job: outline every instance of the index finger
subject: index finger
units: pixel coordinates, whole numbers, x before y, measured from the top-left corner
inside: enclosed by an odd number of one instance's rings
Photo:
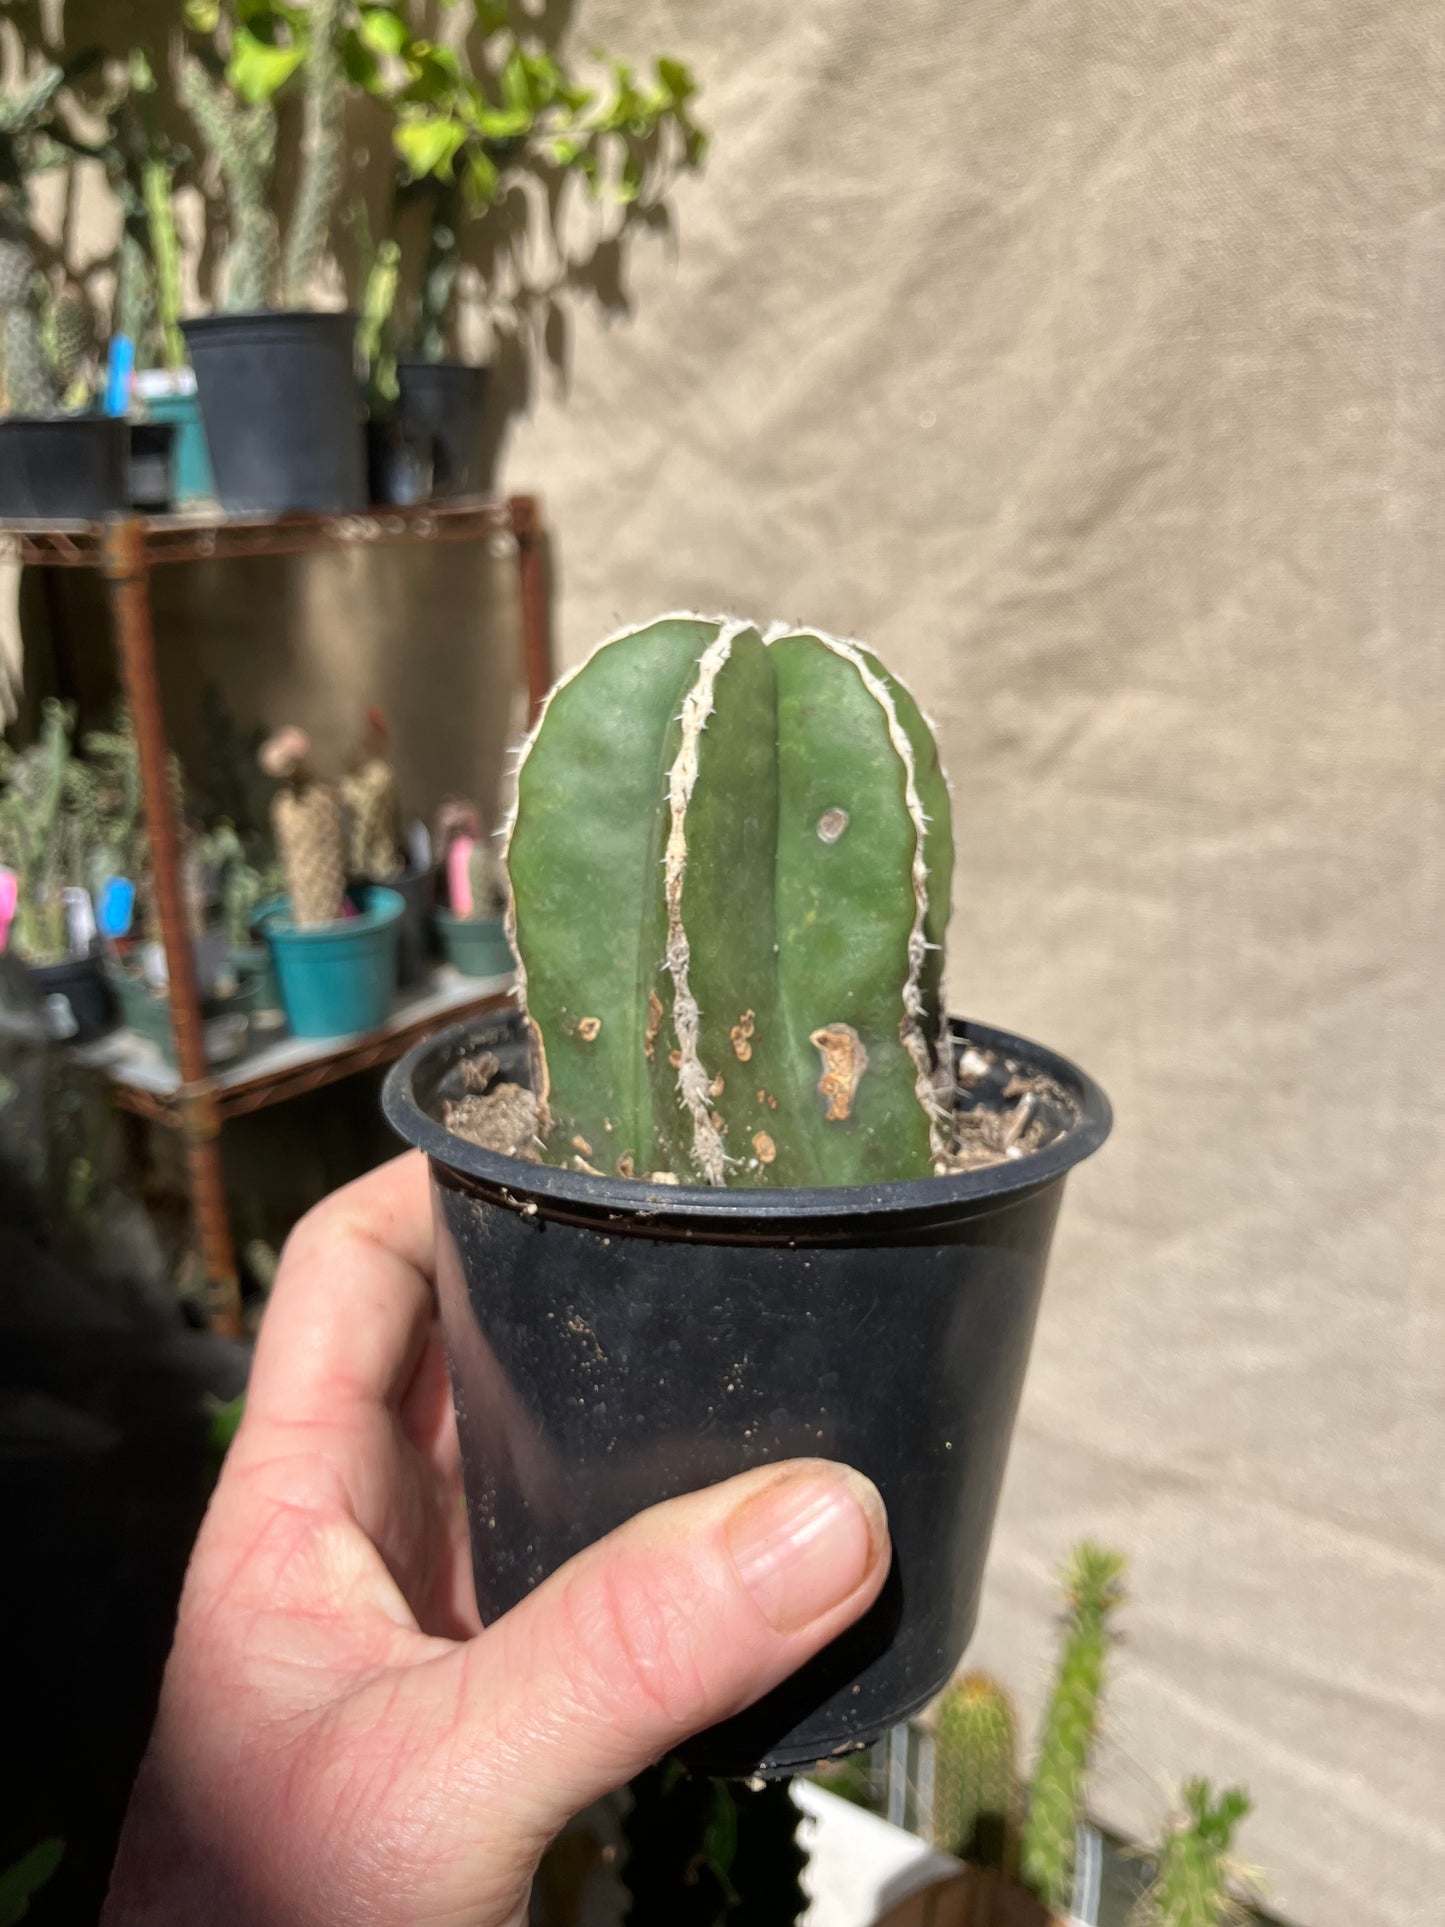
[[[407,1390],[427,1340],[435,1314],[433,1230],[426,1162],[419,1152],[409,1152],[332,1195],[301,1220],[287,1241],[259,1338],[248,1395],[248,1418],[293,1423],[321,1420],[334,1423],[360,1407],[396,1406]]]

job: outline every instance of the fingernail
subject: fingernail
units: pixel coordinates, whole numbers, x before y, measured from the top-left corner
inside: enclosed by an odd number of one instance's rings
[[[742,1503],[727,1525],[727,1539],[737,1570],[768,1622],[781,1633],[797,1632],[850,1596],[866,1579],[887,1540],[886,1510],[874,1484],[847,1466],[820,1462],[787,1475]]]

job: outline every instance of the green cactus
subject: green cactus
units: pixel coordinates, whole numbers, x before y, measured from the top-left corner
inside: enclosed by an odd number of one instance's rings
[[[181,63],[179,95],[221,168],[230,205],[231,235],[227,256],[226,307],[234,313],[264,308],[271,298],[277,275],[278,244],[275,221],[268,204],[276,136],[275,113],[268,102],[245,107],[224,82],[214,78],[200,60],[190,56]]]
[[[164,366],[178,370],[186,365],[186,350],[180,327],[182,302],[180,242],[174,214],[172,171],[164,161],[152,158],[142,165],[142,186],[159,330]]]
[[[937,1845],[973,1863],[1011,1872],[1016,1860],[1019,1798],[1016,1712],[1009,1694],[985,1673],[971,1672],[951,1684],[938,1704],[935,1735],[934,1840]]]
[[[94,775],[72,759],[73,709],[52,699],[45,702],[36,743],[18,755],[2,744],[0,750],[0,862],[17,874],[17,906],[9,944],[16,954],[33,965],[62,961],[68,953],[67,922],[61,891],[68,885],[83,884],[85,841],[94,829]]]
[[[1076,1827],[1083,1814],[1085,1782],[1098,1728],[1107,1656],[1112,1642],[1111,1617],[1123,1600],[1122,1577],[1126,1562],[1120,1554],[1085,1541],[1075,1548],[1062,1579],[1067,1611],[1064,1640],[1045,1719],[1022,1832],[1020,1870],[1023,1883],[1056,1913],[1066,1911],[1072,1892]]]
[[[1229,1881],[1242,1877],[1229,1858],[1235,1834],[1252,1805],[1243,1788],[1228,1788],[1215,1797],[1207,1779],[1191,1779],[1181,1790],[1182,1811],[1160,1845],[1156,1876],[1134,1912],[1135,1927],[1229,1927],[1247,1917],[1230,1892]]]
[[[47,414],[57,410],[61,398],[46,351],[34,250],[29,228],[27,184],[35,156],[34,143],[43,132],[55,99],[65,80],[64,69],[50,62],[18,94],[0,100],[0,341],[3,351],[7,404],[12,413]]]
[[[301,175],[286,246],[282,296],[289,306],[304,307],[325,257],[332,219],[344,176],[344,130],[345,92],[341,61],[340,33],[343,17],[343,0],[310,0],[305,63],[305,124]]]
[[[717,1185],[832,1185],[926,1176],[947,1147],[939,990],[952,861],[950,798],[930,730],[913,700],[866,649],[814,633],[761,635],[741,622],[672,615],[609,640],[555,689],[522,760],[507,858],[549,1159],[627,1175],[660,1172]]]

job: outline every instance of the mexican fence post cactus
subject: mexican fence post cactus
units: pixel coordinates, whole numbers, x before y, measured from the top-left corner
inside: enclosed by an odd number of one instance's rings
[[[281,785],[273,799],[271,815],[277,849],[284,872],[291,916],[298,928],[317,927],[340,917],[345,897],[345,851],[340,804],[335,789],[312,778],[305,763],[310,751],[309,737],[299,728],[285,727],[264,742],[258,759],[264,772]]]
[[[1008,1692],[985,1673],[969,1672],[947,1688],[938,1705],[935,1733],[934,1844],[975,1864],[1011,1872],[1015,1856],[1019,1798],[1016,1713]]]
[[[305,123],[301,177],[286,245],[283,275],[283,299],[288,306],[303,307],[308,303],[311,286],[325,257],[331,221],[344,173],[344,123],[345,97],[340,40],[342,0],[311,0],[307,21],[308,33],[305,66]]]
[[[940,987],[953,854],[949,794],[930,729],[913,699],[865,647],[812,632],[768,634],[739,621],[672,615],[612,638],[555,688],[522,758],[507,855],[547,1159],[623,1176],[658,1174],[715,1185],[844,1185],[929,1175],[946,1146],[952,1062],[943,1038]]]
[[[1023,1883],[1057,1914],[1067,1911],[1072,1889],[1076,1830],[1083,1813],[1085,1782],[1098,1729],[1106,1663],[1112,1640],[1111,1617],[1123,1600],[1122,1578],[1125,1562],[1120,1554],[1085,1541],[1075,1548],[1062,1579],[1067,1611],[1064,1639],[1039,1745],[1023,1831],[1020,1871]]]
[[[224,83],[213,78],[201,61],[191,56],[182,63],[179,80],[179,96],[210,148],[225,181],[230,210],[231,234],[228,248],[225,305],[232,313],[263,309],[270,300],[276,278],[278,250],[276,227],[268,199],[276,136],[275,113],[268,102],[243,107]]]
[[[1228,1927],[1246,1917],[1229,1890],[1230,1876],[1240,1876],[1229,1857],[1236,1831],[1252,1805],[1243,1788],[1230,1788],[1215,1796],[1207,1779],[1192,1779],[1181,1788],[1182,1811],[1160,1846],[1156,1876],[1135,1913],[1136,1927]]]

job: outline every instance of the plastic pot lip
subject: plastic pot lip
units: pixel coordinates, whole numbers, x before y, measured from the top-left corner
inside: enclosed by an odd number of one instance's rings
[[[10,429],[28,432],[42,430],[49,432],[60,430],[68,432],[84,431],[90,434],[115,437],[123,433],[128,436],[131,425],[125,417],[114,417],[92,413],[17,414],[0,415],[0,430]]]
[[[324,924],[302,928],[296,925],[281,907],[289,902],[285,897],[273,898],[258,906],[253,915],[254,925],[269,937],[301,942],[317,939],[334,940],[339,937],[368,933],[398,922],[405,910],[405,901],[399,892],[382,885],[366,885],[366,904],[354,916],[338,918]]]
[[[486,917],[462,916],[445,905],[436,905],[434,913],[438,922],[443,928],[466,929],[470,928],[485,929],[501,934],[505,931],[505,916],[501,914]]]
[[[857,1218],[914,1220],[970,1216],[1057,1181],[1102,1146],[1112,1127],[1112,1109],[1102,1087],[1068,1059],[1013,1033],[970,1020],[949,1019],[955,1036],[1021,1058],[1062,1085],[1079,1103],[1078,1121],[1061,1139],[1039,1151],[980,1170],[870,1185],[787,1189],[674,1187],[537,1165],[485,1150],[450,1132],[422,1109],[415,1096],[415,1078],[426,1060],[454,1051],[479,1028],[475,1016],[422,1039],[391,1069],[383,1089],[383,1111],[395,1130],[444,1172],[513,1209],[532,1204],[543,1219],[608,1219],[620,1229],[630,1219],[642,1230],[666,1223],[674,1235],[701,1237],[773,1232],[781,1240],[790,1222],[821,1226]]]
[[[224,342],[228,336],[283,335],[291,331],[317,332],[344,331],[350,338],[360,321],[354,310],[323,310],[296,308],[260,308],[193,317],[181,322],[181,331],[188,344],[194,342],[202,346]]]

